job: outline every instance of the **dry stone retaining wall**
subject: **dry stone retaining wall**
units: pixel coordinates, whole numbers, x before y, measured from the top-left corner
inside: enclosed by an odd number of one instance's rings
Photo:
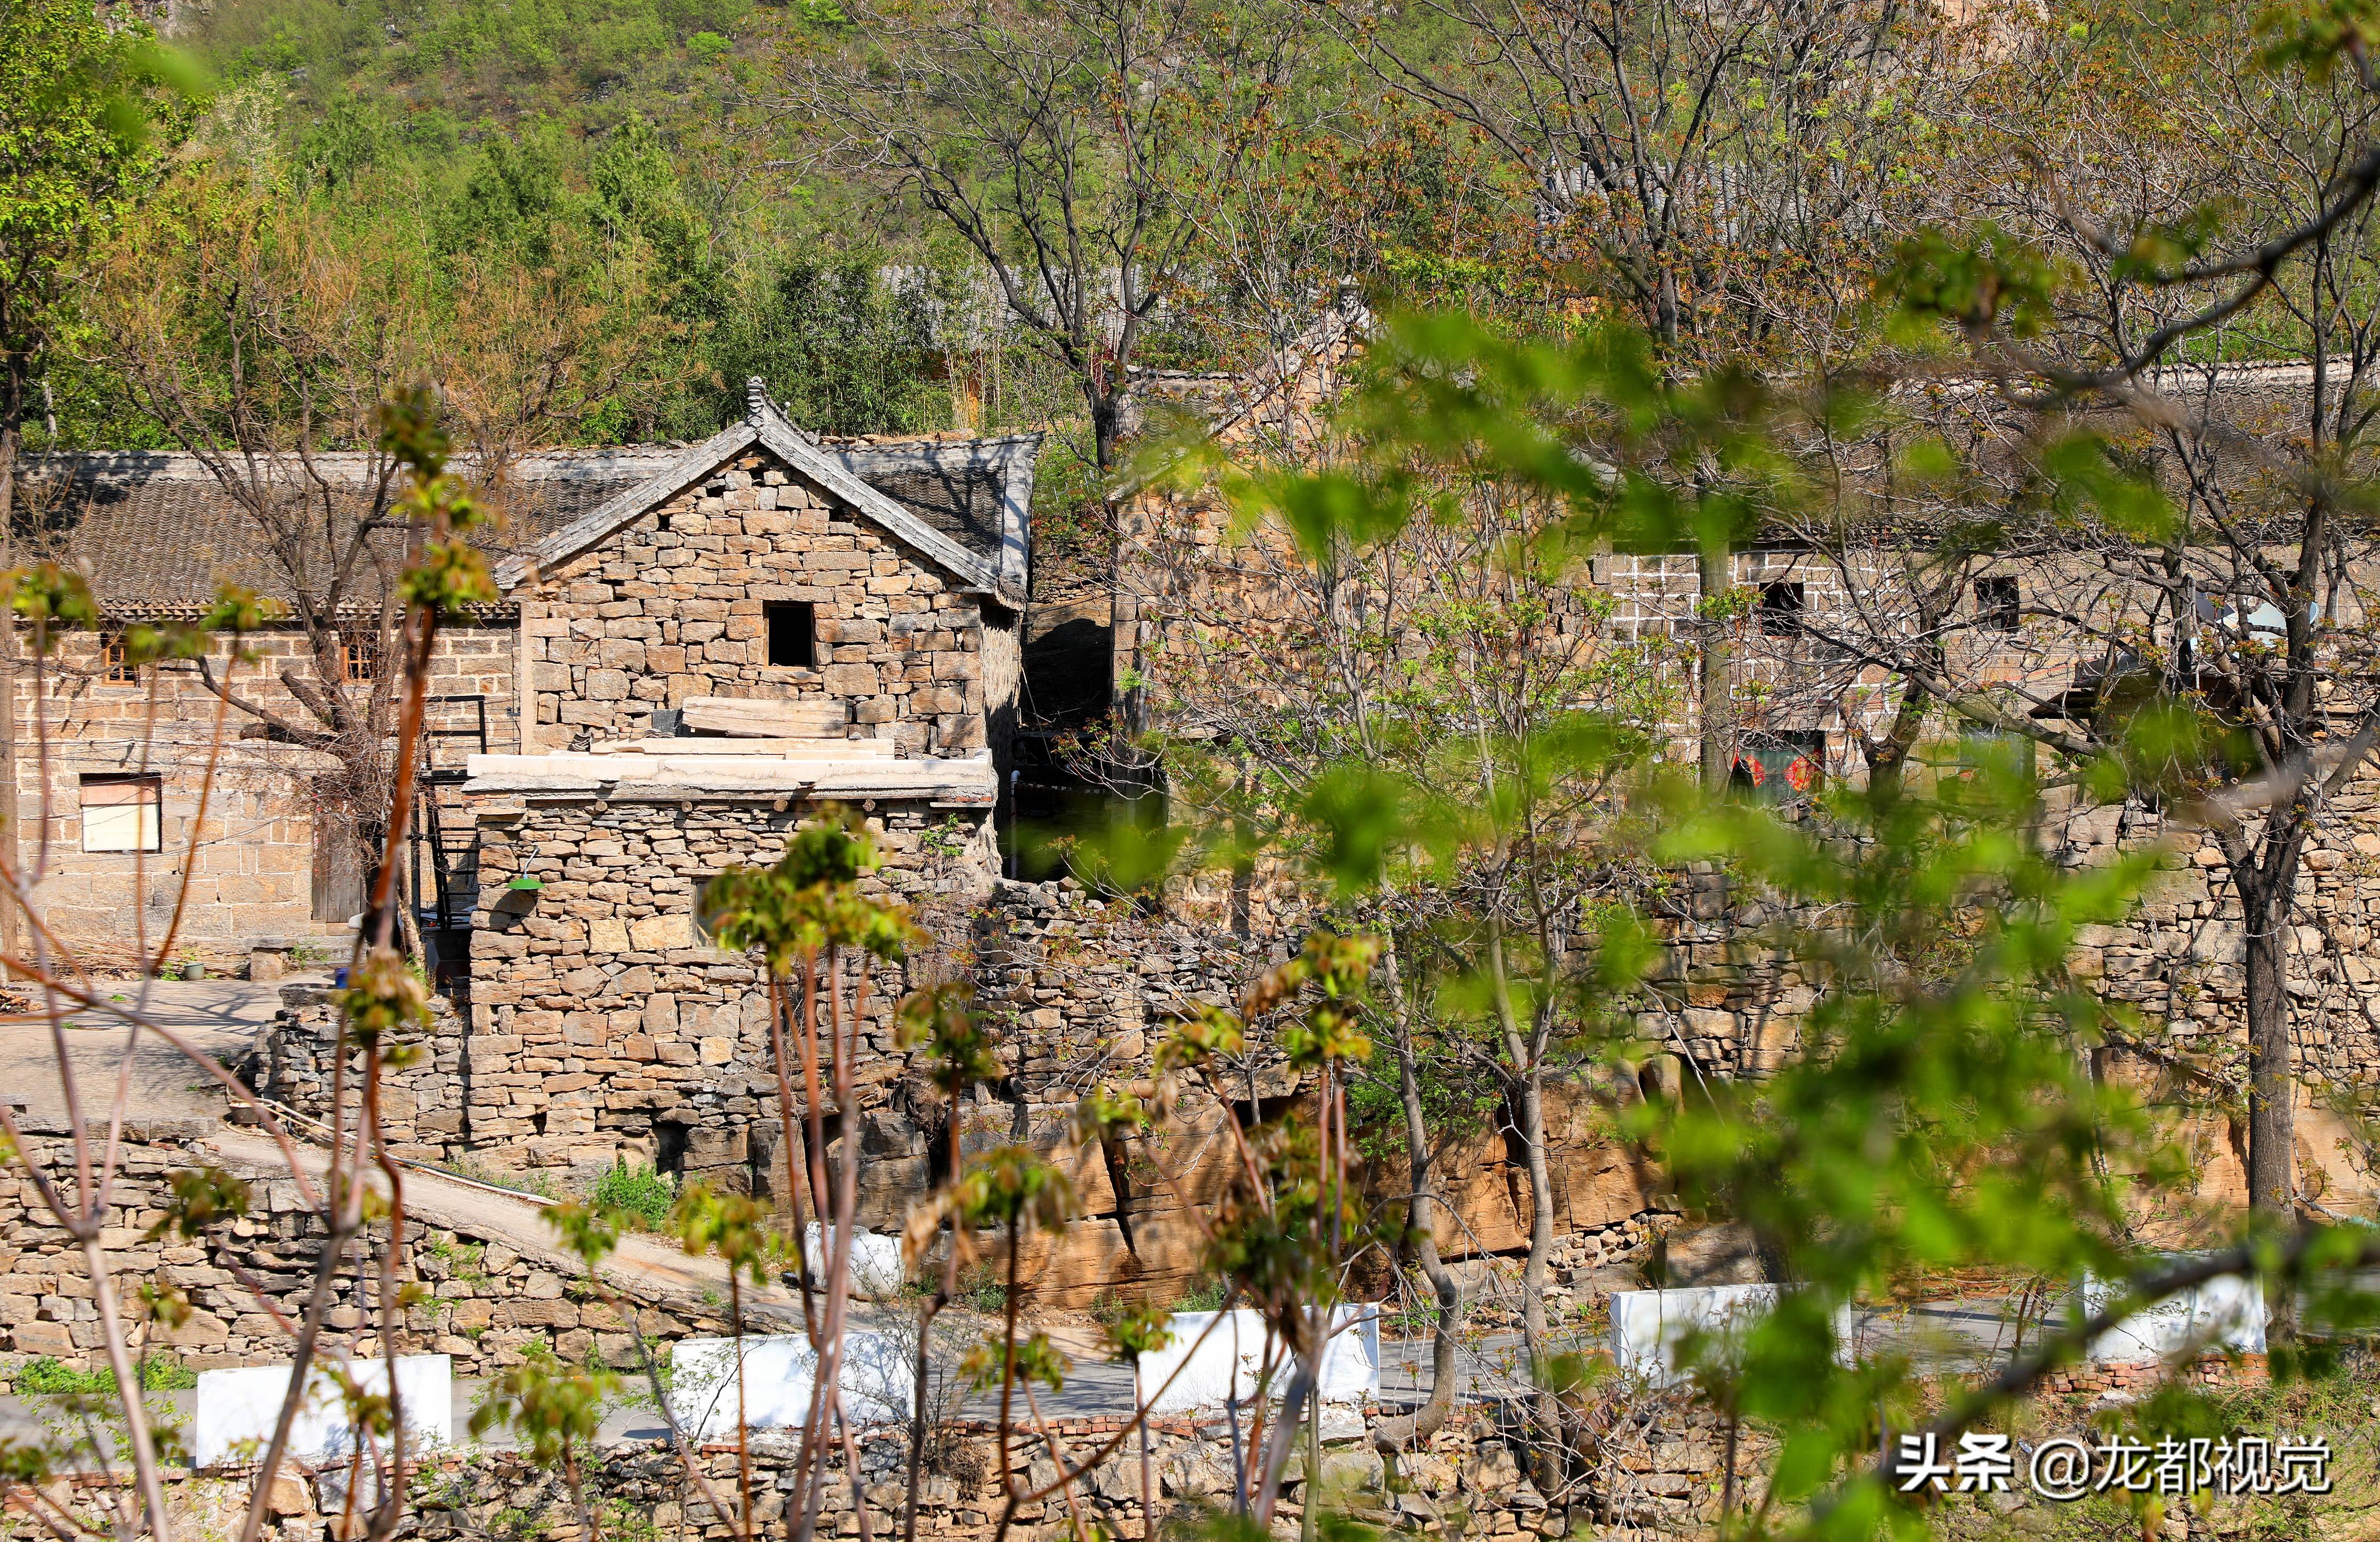
[[[953,1138],[967,1153],[1018,1140],[1040,1148],[1068,1173],[1075,1199],[1073,1223],[1034,1243],[1024,1269],[1041,1301],[1080,1306],[1112,1290],[1172,1299],[1200,1279],[1205,1235],[1196,1212],[1220,1196],[1232,1124],[1246,1109],[1191,1096],[1172,1128],[1102,1149],[1075,1147],[1069,1128],[1075,1103],[1093,1087],[1145,1086],[1168,1025],[1203,1002],[1235,1002],[1286,948],[1087,893],[1077,884],[976,883],[962,856],[981,815],[898,807],[872,818],[890,861],[877,881],[913,901],[943,941],[871,990],[859,1068],[860,1221],[894,1232],[946,1171]],[[796,816],[762,806],[528,803],[486,825],[487,904],[480,916],[469,1021],[441,1014],[418,1062],[388,1078],[388,1121],[402,1155],[496,1169],[566,1165],[580,1183],[617,1160],[652,1160],[684,1178],[772,1198],[786,1194],[762,981],[752,964],[706,944],[691,926],[698,882],[729,863],[773,861]],[[1558,1227],[1573,1240],[1557,1261],[1557,1289],[1635,1250],[1657,1211],[1588,1098],[1557,1087],[1548,1098]],[[953,1114],[892,1036],[891,1006],[911,977],[967,977],[1002,1038],[1002,1077]],[[1503,1134],[1473,1135],[1443,1160],[1439,1245],[1452,1258],[1525,1249],[1532,1216],[1524,1160]],[[325,1118],[334,1025],[327,993],[294,989],[256,1063],[261,1087],[311,1116]],[[1258,1023],[1244,1079],[1258,1112],[1269,1118],[1300,1092]],[[1402,1170],[1372,1175],[1384,1200],[1403,1182]],[[533,892],[505,887],[516,875],[542,882]]]
[[[2110,1049],[2107,1068],[2133,1079],[2191,1127],[2204,1195],[2244,1202],[2244,942],[2219,852],[2210,836],[2139,807],[2050,803],[2041,836],[2070,866],[2101,865],[2126,852],[2162,848],[2161,865],[2138,906],[2122,923],[2082,929],[2070,967],[2140,1016],[2147,1036],[2139,1051]],[[2373,1151],[2326,1103],[2335,1097],[2368,1108],[2380,1091],[2380,958],[2372,946],[2380,920],[2380,772],[2366,772],[2332,797],[2306,850],[2298,886],[2297,917],[2286,941],[2297,1065],[2309,1090],[2299,1105],[2301,1177],[2313,1196],[2370,1196],[2376,1187]],[[1672,1090],[1692,1076],[1743,1077],[1766,1075],[1800,1049],[1800,1022],[1817,999],[1818,974],[1774,946],[1769,929],[1790,917],[1777,905],[1730,885],[1705,863],[1687,872],[1656,924],[1670,943],[1655,982],[1658,1004],[1638,1017],[1639,1033],[1672,1052],[1661,1073]]]
[[[178,1358],[195,1369],[286,1363],[292,1342],[257,1293],[291,1317],[301,1310],[322,1255],[322,1232],[293,1179],[250,1172],[250,1214],[219,1223],[200,1240],[150,1239],[176,1171],[226,1163],[206,1144],[212,1122],[174,1121],[133,1126],[115,1192],[115,1222],[101,1239],[120,1295],[128,1341]],[[617,1366],[635,1363],[627,1321],[532,1240],[435,1225],[415,1225],[397,1278],[423,1285],[426,1299],[407,1309],[399,1351],[450,1354],[457,1376],[482,1376],[518,1362],[528,1344],[543,1342],[574,1362],[592,1354]],[[0,1178],[0,1383],[30,1357],[48,1356],[78,1370],[103,1367],[103,1329],[79,1246],[52,1223],[27,1179],[12,1168]],[[371,1293],[377,1271],[349,1268],[337,1277],[320,1344],[329,1354],[376,1352],[378,1314]],[[639,1305],[646,1335],[657,1341],[724,1327],[699,1305]],[[194,1309],[179,1329],[143,1329],[138,1288],[152,1281],[178,1288]],[[27,1154],[70,1196],[75,1163],[70,1142],[55,1135],[30,1137]],[[386,1233],[375,1229],[365,1244],[376,1257]]]
[[[1427,1447],[1400,1454],[1392,1471],[1365,1440],[1328,1445],[1310,1482],[1302,1450],[1292,1456],[1274,1534],[1296,1536],[1309,1503],[1409,1534],[1472,1538],[1584,1538],[1590,1542],[1668,1542],[1716,1534],[1731,1452],[1738,1503],[1758,1505],[1778,1450],[1774,1435],[1749,1422],[1730,1434],[1719,1414],[1686,1394],[1648,1394],[1620,1386],[1572,1410],[1574,1450],[1561,1478],[1541,1492],[1517,1409],[1487,1405],[1459,1409]],[[408,1501],[414,1536],[587,1542],[565,1479],[516,1451],[483,1450],[443,1455],[416,1468]],[[1137,1446],[1129,1437],[1075,1487],[1084,1520],[1124,1539],[1142,1539],[1226,1501],[1233,1458],[1221,1425],[1153,1420],[1150,1492],[1155,1516],[1144,1512]],[[740,1534],[732,1520],[712,1509],[674,1450],[640,1442],[583,1455],[579,1477],[605,1536],[648,1536],[661,1542],[725,1542]],[[2333,1444],[2334,1492],[2292,1502],[2240,1497],[2172,1507],[2154,1531],[2162,1542],[2215,1542],[2282,1522],[2321,1536],[2364,1536],[2380,1509],[2380,1491],[2362,1479],[2373,1470],[2374,1435],[2360,1427],[2314,1429]],[[940,1426],[919,1491],[918,1534],[960,1542],[988,1542],[1004,1500],[993,1433],[979,1422],[952,1421]],[[905,1493],[906,1432],[887,1427],[862,1433],[856,1501],[840,1448],[830,1449],[821,1536],[868,1535],[896,1536]],[[1941,1495],[1933,1519],[1943,1536],[1964,1542],[2050,1533],[2091,1517],[2030,1495],[2021,1478],[2010,1493]],[[319,1542],[336,1536],[345,1474],[287,1474],[271,1495],[272,1542]],[[213,1533],[245,1506],[249,1474],[168,1472],[168,1501],[187,1530]],[[755,1514],[764,1528],[783,1524],[798,1457],[783,1435],[763,1431],[750,1444]],[[2055,1388],[2034,1408],[2046,1427],[2097,1443],[2107,1437],[2078,1393]],[[1077,1462],[1121,1432],[1123,1419],[1051,1420],[1055,1455]],[[1019,1509],[1015,1542],[1055,1542],[1075,1533],[1070,1509],[1056,1496]],[[1053,1451],[1035,1433],[1015,1434],[1009,1470],[1028,1489],[1055,1480]],[[737,1448],[716,1444],[695,1456],[710,1490],[731,1505],[738,1489]],[[79,1513],[100,1523],[101,1483],[55,1483],[48,1492]],[[22,1489],[8,1494],[0,1536],[40,1537]]]

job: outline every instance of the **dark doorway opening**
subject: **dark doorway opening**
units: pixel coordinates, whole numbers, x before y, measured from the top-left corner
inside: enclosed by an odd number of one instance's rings
[[[661,1120],[654,1123],[653,1129],[655,1147],[654,1166],[659,1172],[674,1175],[683,1175],[689,1137],[689,1126],[682,1122]]]

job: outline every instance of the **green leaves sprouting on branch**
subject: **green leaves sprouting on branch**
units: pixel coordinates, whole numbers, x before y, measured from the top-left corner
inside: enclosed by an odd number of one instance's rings
[[[494,603],[501,596],[482,552],[469,540],[470,533],[491,522],[467,480],[447,471],[452,448],[433,395],[427,386],[416,386],[395,395],[382,405],[377,415],[380,448],[407,468],[410,480],[407,494],[393,505],[392,514],[421,528],[423,534],[397,585],[401,601],[440,618],[461,618],[471,607]]]
[[[789,837],[783,858],[770,868],[736,867],[722,871],[707,884],[699,903],[706,929],[727,948],[759,953],[773,974],[783,975],[798,961],[815,957],[830,947],[855,950],[881,961],[897,961],[919,936],[904,907],[872,900],[860,890],[860,880],[882,862],[858,812],[837,807]]]

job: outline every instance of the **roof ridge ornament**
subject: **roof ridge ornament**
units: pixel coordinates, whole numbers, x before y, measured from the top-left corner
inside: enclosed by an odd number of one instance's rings
[[[794,422],[779,405],[769,396],[764,377],[755,374],[747,378],[747,423],[756,430],[763,426],[766,418],[772,415],[797,437],[813,445],[823,444],[820,436]]]

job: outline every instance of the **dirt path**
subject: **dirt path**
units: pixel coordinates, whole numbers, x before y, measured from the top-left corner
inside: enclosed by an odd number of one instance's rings
[[[247,1050],[279,1009],[278,985],[229,981],[148,981],[147,1015],[187,1038],[217,1061],[232,1061]],[[143,1033],[133,1050],[129,1112],[136,1119],[220,1118],[225,1109],[224,1096],[204,1072],[161,1038]],[[23,1105],[28,1115],[42,1123],[64,1121],[67,1095],[49,1026],[42,1019],[0,1020],[0,1093]],[[86,1120],[103,1120],[111,1106],[128,1031],[121,1021],[103,1012],[85,1010],[66,1019],[65,1037],[77,1095]],[[100,982],[102,994],[129,1009],[142,1002],[143,981]]]
[[[407,1213],[415,1221],[494,1240],[566,1277],[582,1272],[580,1259],[558,1246],[554,1231],[543,1220],[544,1199],[509,1195],[428,1170],[407,1169],[403,1175]],[[628,1235],[600,1270],[605,1281],[632,1300],[696,1315],[724,1317],[728,1296],[726,1272],[716,1258],[689,1257],[672,1245],[649,1237]],[[247,1176],[286,1176],[289,1168],[278,1145],[260,1131],[223,1128],[205,1142],[223,1156],[225,1166]],[[799,1327],[802,1308],[798,1293],[777,1287],[757,1288],[747,1282],[743,1295],[748,1329],[758,1331],[782,1331]],[[318,1182],[329,1163],[326,1150],[305,1143],[298,1147],[299,1162]],[[376,1171],[369,1176],[373,1188],[385,1193],[386,1183]]]

